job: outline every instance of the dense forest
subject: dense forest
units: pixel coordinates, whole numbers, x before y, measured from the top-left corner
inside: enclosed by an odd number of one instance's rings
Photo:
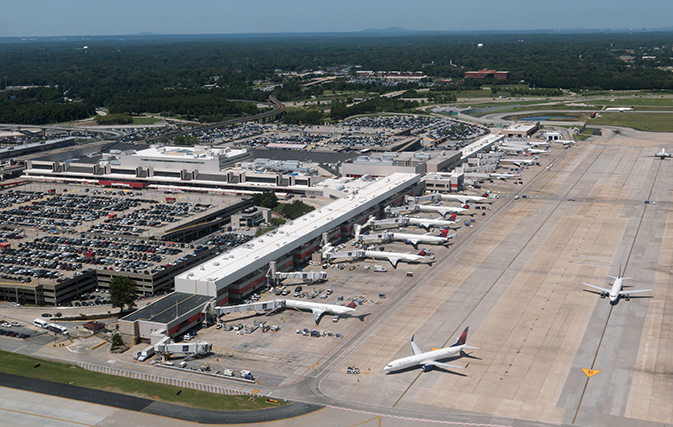
[[[93,115],[94,107],[103,107],[114,113],[134,114],[141,112],[161,113],[206,121],[215,121],[256,112],[255,104],[227,101],[232,100],[265,100],[268,94],[258,90],[260,82],[283,83],[275,89],[277,98],[282,101],[305,99],[322,94],[325,90],[362,90],[381,93],[392,90],[414,90],[419,86],[411,83],[392,88],[373,82],[352,84],[343,79],[323,85],[301,88],[300,81],[282,76],[281,72],[336,69],[384,71],[422,71],[428,76],[452,79],[454,91],[491,81],[462,81],[464,72],[484,68],[511,71],[511,82],[523,81],[532,91],[544,89],[623,89],[673,90],[673,75],[667,67],[672,66],[673,33],[612,33],[608,34],[509,34],[417,35],[394,37],[278,37],[177,41],[159,38],[127,40],[88,40],[86,50],[80,42],[41,42],[0,44],[0,74],[10,86],[40,85],[48,88],[4,92],[0,98],[0,122],[45,123],[76,119]],[[619,56],[631,56],[627,63]]]

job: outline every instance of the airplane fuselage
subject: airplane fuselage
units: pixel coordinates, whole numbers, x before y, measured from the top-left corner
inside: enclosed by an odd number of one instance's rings
[[[444,237],[428,235],[423,235],[404,233],[391,233],[394,240],[409,241],[414,244],[422,243],[437,244],[443,244],[448,242],[449,237]]]
[[[409,224],[414,225],[421,226],[427,229],[432,226],[439,227],[448,227],[455,224],[457,222],[448,220],[434,219],[409,218],[408,221]]]
[[[619,302],[620,296],[621,290],[622,292],[623,281],[621,277],[616,279],[615,280],[612,286],[611,291],[608,296],[611,305],[617,305]]]
[[[389,363],[384,367],[384,371],[392,372],[414,367],[421,366],[424,372],[430,371],[433,367],[432,365],[421,365],[422,362],[437,361],[459,355],[464,346],[456,346],[454,347],[448,347],[410,356],[395,360]]]
[[[449,213],[462,213],[468,209],[458,207],[440,206],[417,205],[419,211],[424,212],[435,212],[439,213],[443,216]]]

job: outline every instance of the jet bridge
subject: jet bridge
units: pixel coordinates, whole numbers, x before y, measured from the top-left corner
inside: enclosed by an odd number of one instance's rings
[[[219,306],[213,308],[217,317],[236,312],[254,311],[271,312],[285,307],[285,300],[270,300],[272,301],[256,302],[231,306]]]
[[[405,202],[408,203],[416,204],[425,202],[429,202],[440,201],[441,199],[441,195],[439,194],[428,194],[430,195],[418,196],[412,196],[406,195],[405,198]]]
[[[327,279],[327,273],[323,271],[311,271],[309,272],[275,272],[275,278],[276,282],[280,282],[286,279],[297,279],[302,280],[306,283],[309,283],[319,281],[323,281]]]

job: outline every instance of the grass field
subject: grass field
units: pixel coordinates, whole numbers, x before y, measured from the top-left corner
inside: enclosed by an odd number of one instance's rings
[[[6,373],[95,389],[108,391],[171,403],[212,410],[252,410],[287,404],[282,401],[276,404],[267,403],[266,399],[259,397],[222,395],[190,389],[182,389],[178,387],[110,375],[88,371],[71,364],[49,361],[18,354],[0,351],[0,371]],[[180,394],[176,395],[181,390]]]
[[[151,117],[133,117],[133,123],[131,124],[138,125],[146,125],[153,124],[157,122],[161,121],[161,119],[159,119]]]
[[[645,131],[662,132],[673,132],[673,114],[661,113],[649,113],[647,114],[634,112],[618,113],[607,113],[601,112],[598,118],[590,120],[589,125],[611,125],[629,127]]]

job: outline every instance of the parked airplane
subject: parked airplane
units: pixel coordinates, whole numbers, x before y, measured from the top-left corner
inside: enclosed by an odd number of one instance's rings
[[[465,205],[461,207],[439,206],[429,205],[415,205],[417,210],[423,212],[437,212],[443,217],[450,213],[461,213],[468,210],[469,206]]]
[[[550,146],[548,146],[544,149],[529,148],[525,151],[529,154],[545,154],[549,153],[549,150]]]
[[[530,166],[534,164],[536,160],[522,159],[500,159],[499,162],[502,163],[511,163],[519,167],[523,166],[521,165],[526,165]]]
[[[361,234],[361,229],[360,225],[355,225],[355,239],[357,242],[366,243],[373,241],[381,241],[385,242],[396,241],[403,241],[406,243],[411,244],[416,248],[418,243],[441,244],[447,243],[449,239],[455,237],[455,234],[449,234],[450,230],[447,228],[441,231],[439,235],[423,234],[402,233],[386,231],[376,232],[368,234]]]
[[[389,261],[395,269],[399,261],[402,261],[410,263],[425,263],[430,264],[434,262],[434,256],[427,258],[423,255],[418,254],[418,255],[407,253],[398,253],[390,252],[378,251],[364,250],[364,257],[369,257],[375,259],[381,259]],[[427,253],[427,251],[421,251],[421,253]]]
[[[448,242],[451,238],[455,237],[455,234],[449,234],[450,230],[447,228],[442,230],[440,234],[436,235],[426,234],[398,233],[396,232],[392,233],[392,240],[401,240],[407,243],[411,243],[415,248],[420,243],[437,244],[442,245]]]
[[[520,170],[513,174],[511,173],[491,173],[490,176],[491,178],[495,178],[499,179],[504,180],[511,178],[516,178],[520,176],[521,174]]]
[[[302,310],[308,310],[312,311],[316,325],[319,323],[321,316],[325,313],[342,315],[351,313],[356,311],[355,306],[352,302],[349,306],[342,306],[334,304],[327,304],[296,300],[285,299],[285,308],[294,308]]]
[[[577,140],[558,140],[554,142],[562,143],[564,146],[569,145],[573,145],[577,143]]]
[[[477,347],[470,347],[466,346],[466,342],[468,331],[467,326],[454,345],[447,347],[426,352],[421,352],[420,348],[415,344],[413,335],[411,339],[411,344],[413,355],[403,358],[395,360],[387,364],[384,368],[385,371],[392,372],[420,366],[423,372],[427,372],[436,367],[447,369],[463,369],[467,367],[448,364],[439,362],[441,360],[451,358],[460,355],[463,349],[477,349]]]
[[[415,218],[408,218],[408,224],[419,226],[424,228],[428,230],[433,227],[445,228],[455,224],[457,215],[456,212],[450,216],[448,220],[442,219],[437,219]]]
[[[463,204],[469,203],[484,203],[489,201],[489,197],[488,193],[484,192],[482,196],[473,196],[461,194],[440,194],[442,200],[455,200],[459,201]]]
[[[651,289],[647,290],[643,290],[623,291],[623,280],[628,280],[632,278],[625,278],[621,277],[621,266],[617,277],[607,276],[616,280],[612,283],[612,288],[609,289],[596,286],[583,282],[584,285],[600,290],[600,294],[601,298],[609,297],[610,303],[613,306],[618,304],[620,297],[628,301],[632,298],[647,298],[650,296],[630,296],[634,293],[647,292],[653,291]],[[598,293],[593,291],[589,291],[587,292]]]
[[[665,148],[661,148],[663,149],[659,152],[650,152],[649,154],[653,155],[654,157],[658,157],[662,160],[668,157],[669,157],[673,156],[673,153],[669,152],[668,151],[667,153]]]
[[[388,260],[395,269],[399,261],[402,261],[410,263],[423,263],[432,264],[436,258],[433,255],[428,258],[425,257],[428,251],[421,251],[421,253],[417,255],[408,253],[399,253],[360,249],[338,252],[331,244],[323,245],[322,252],[324,260],[348,259],[352,260],[366,258]]]

